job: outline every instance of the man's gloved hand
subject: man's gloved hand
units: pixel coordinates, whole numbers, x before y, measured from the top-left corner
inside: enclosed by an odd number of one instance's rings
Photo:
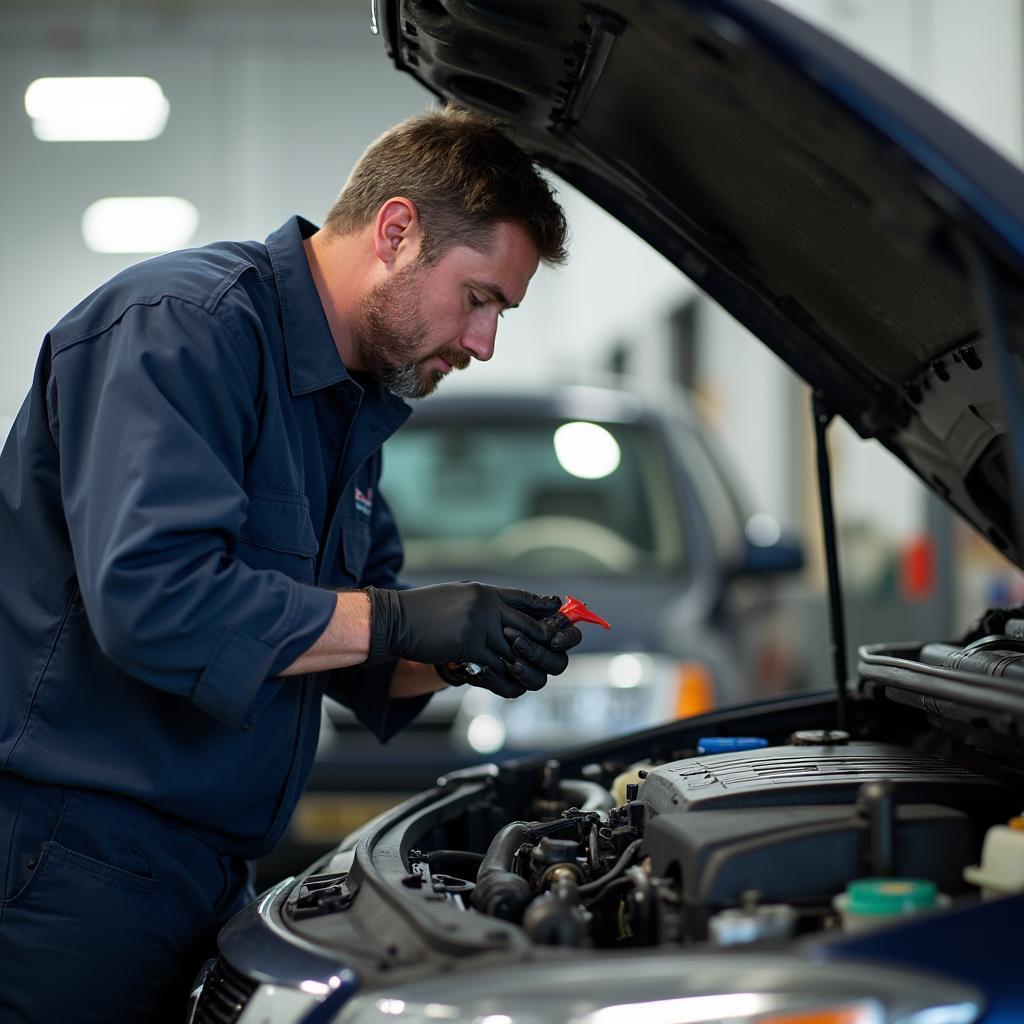
[[[534,642],[514,627],[508,626],[502,631],[511,644],[515,659],[510,667],[513,675],[526,689],[535,690],[542,688],[548,675],[557,675],[564,671],[569,661],[563,652],[577,645],[583,639],[580,630],[565,617],[557,613],[538,621],[548,638],[542,643]],[[488,683],[489,673],[480,674],[470,671],[465,664],[449,663],[434,666],[440,677],[450,685],[477,685],[494,690]],[[556,609],[563,603],[560,596],[540,599],[542,603]]]
[[[583,635],[575,624],[558,610],[565,601],[560,595],[548,596],[537,600],[549,609],[546,616],[539,621],[547,636],[545,646],[552,651],[561,652],[569,650],[579,644]],[[506,627],[506,636],[511,632],[516,633],[514,627]],[[527,653],[527,660],[532,660],[533,656]]]
[[[546,637],[539,643],[512,626],[505,626],[504,633],[511,643],[514,655],[548,675],[560,674],[565,669],[568,660],[564,653],[579,644],[583,636],[578,627],[556,610],[562,605],[562,598],[557,596],[541,599],[554,606],[554,613],[538,621]]]
[[[453,663],[476,663],[486,670],[463,681],[481,685],[504,697],[517,697],[529,689],[539,689],[545,684],[547,675],[564,671],[568,660],[563,651],[579,642],[577,630],[555,614],[562,601],[557,597],[541,597],[522,590],[496,588],[477,583],[454,583],[402,591],[365,588],[371,604],[370,653],[365,664],[377,664],[401,657],[430,664]],[[551,643],[563,649],[551,650]]]

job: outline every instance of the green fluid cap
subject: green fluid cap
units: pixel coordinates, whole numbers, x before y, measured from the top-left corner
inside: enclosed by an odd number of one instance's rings
[[[937,902],[937,888],[935,883],[927,880],[908,878],[870,878],[853,881],[847,886],[848,912],[863,915],[890,915],[909,913],[934,907]]]

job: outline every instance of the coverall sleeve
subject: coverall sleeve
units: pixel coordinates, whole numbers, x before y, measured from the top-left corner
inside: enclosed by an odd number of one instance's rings
[[[359,666],[331,671],[327,686],[326,695],[350,708],[363,726],[385,741],[409,724],[430,700],[431,694],[401,698],[391,698],[389,692],[395,661],[372,667]],[[396,589],[403,587],[397,577],[403,562],[403,549],[395,519],[378,485],[371,515],[371,544],[362,579],[363,585]]]
[[[103,652],[125,672],[144,683],[187,698],[214,717],[237,729],[251,725],[250,706],[262,683],[285,668],[320,635],[334,611],[335,596],[273,570],[255,570],[233,556],[248,501],[243,485],[245,453],[253,446],[259,428],[255,386],[258,371],[256,342],[245,339],[232,317],[168,297],[150,305],[131,305],[114,325],[96,336],[55,343],[48,400],[52,431],[59,447],[62,497],[82,600],[93,632]]]

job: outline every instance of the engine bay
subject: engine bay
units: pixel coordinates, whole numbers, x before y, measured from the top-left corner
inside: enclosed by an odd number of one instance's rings
[[[457,960],[491,952],[641,948],[784,949],[809,937],[843,936],[1000,894],[999,880],[982,869],[986,836],[1008,831],[1024,852],[1018,783],[994,774],[966,748],[937,738],[934,730],[915,731],[902,711],[883,728],[860,728],[857,739],[836,729],[765,730],[765,735],[693,735],[691,745],[625,761],[632,748],[600,760],[570,758],[510,767],[483,766],[440,780],[440,792],[351,840],[294,888],[284,915],[292,930],[351,950],[353,925],[382,970],[443,958]]]
[[[845,734],[797,735],[794,743],[686,758],[647,768],[638,766],[618,775],[607,790],[591,779],[561,783],[557,761],[546,764],[536,821],[515,821],[499,830],[471,873],[468,851],[412,851],[409,866],[429,887],[441,879],[449,895],[467,909],[519,924],[533,944],[609,948],[709,941],[718,946],[790,938],[802,933],[844,926],[836,900],[857,879],[886,879],[885,891],[894,895],[922,886],[934,896],[926,910],[971,891],[962,871],[975,861],[983,831],[1002,819],[1006,796],[996,784],[966,767],[882,744],[850,741]],[[560,807],[554,792],[590,796],[581,806]]]

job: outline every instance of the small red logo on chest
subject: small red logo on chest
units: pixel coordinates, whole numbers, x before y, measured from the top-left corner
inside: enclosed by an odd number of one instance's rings
[[[373,498],[374,493],[373,488],[368,488],[365,492],[357,486],[354,493],[355,507],[357,512],[369,516],[372,510]]]

